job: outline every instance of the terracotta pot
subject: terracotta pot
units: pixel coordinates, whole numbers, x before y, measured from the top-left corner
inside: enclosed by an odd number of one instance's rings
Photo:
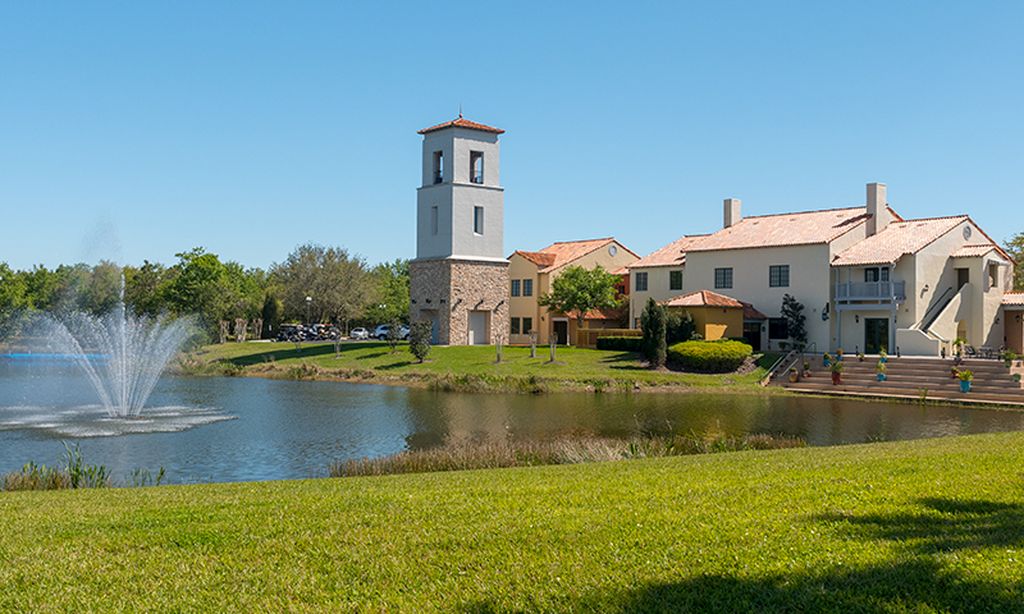
[[[831,375],[833,385],[837,385],[841,384],[841,373],[833,372]]]

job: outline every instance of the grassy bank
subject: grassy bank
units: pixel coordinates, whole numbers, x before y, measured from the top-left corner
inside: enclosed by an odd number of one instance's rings
[[[563,466],[285,482],[110,490],[0,493],[0,611],[172,610],[177,611],[759,611],[1018,611],[1022,610],[1024,527],[1024,434],[1001,434],[911,442],[747,452]]]
[[[277,377],[297,379],[327,379],[419,386],[455,391],[542,392],[564,390],[620,391],[669,387],[678,389],[715,387],[727,390],[750,390],[756,388],[775,355],[766,355],[753,370],[740,374],[712,375],[648,370],[636,353],[566,348],[558,348],[556,362],[550,363],[547,348],[538,348],[536,358],[530,358],[528,347],[505,347],[502,363],[496,363],[496,350],[490,346],[432,347],[428,361],[418,364],[403,344],[393,353],[384,342],[344,343],[337,357],[332,343],[308,344],[299,349],[290,343],[233,343],[207,346],[183,358],[180,368],[188,374],[220,374]]]

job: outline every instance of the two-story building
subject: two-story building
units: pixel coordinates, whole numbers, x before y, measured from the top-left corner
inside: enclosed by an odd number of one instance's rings
[[[769,317],[762,329],[762,348],[777,349],[790,341],[787,324],[781,312],[784,295],[789,294],[805,306],[809,349],[813,351],[900,351],[905,354],[936,355],[951,351],[955,340],[963,339],[968,345],[997,348],[1007,343],[1006,291],[1010,286],[1013,263],[1006,253],[966,215],[905,221],[887,204],[885,184],[873,183],[867,185],[867,203],[861,207],[743,217],[739,199],[724,200],[723,229],[706,236],[680,239],[630,267],[634,287],[631,325],[635,327],[646,298],[634,290],[644,277],[650,283],[651,268],[643,265],[671,256],[668,270],[678,270],[677,283],[668,292],[676,297],[708,289],[749,304]],[[744,335],[750,337],[756,321],[745,324]]]
[[[627,266],[639,259],[637,255],[615,239],[607,238],[577,241],[556,242],[538,251],[516,251],[509,258],[509,313],[510,317],[509,342],[513,344],[530,343],[530,332],[537,331],[539,343],[546,344],[553,334],[561,345],[576,339],[577,322],[573,314],[552,313],[538,303],[538,298],[551,290],[552,282],[568,267],[576,265],[590,270],[599,266],[608,272],[622,274],[623,282],[619,292],[624,295],[629,294]],[[625,325],[625,313],[617,311],[596,311],[584,315],[587,328],[619,327]]]

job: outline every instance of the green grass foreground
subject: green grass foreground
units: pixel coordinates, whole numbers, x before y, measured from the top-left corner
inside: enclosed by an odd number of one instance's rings
[[[304,344],[300,350],[290,343],[251,343],[208,345],[180,361],[185,373],[196,374],[257,375],[298,379],[334,379],[432,387],[440,390],[463,391],[534,392],[586,389],[602,391],[633,390],[637,388],[688,387],[749,391],[756,388],[777,355],[766,354],[751,372],[740,374],[711,375],[647,369],[635,353],[559,347],[555,362],[550,364],[548,347],[537,347],[537,358],[530,358],[528,347],[504,347],[503,362],[497,364],[494,346],[453,346],[432,348],[426,362],[419,364],[409,352],[407,344],[400,344],[394,353],[382,342],[343,343],[338,357],[332,343]]]
[[[574,611],[629,612],[660,611],[1015,612],[1024,608],[1024,434],[1001,434],[895,443],[750,452],[547,467],[282,482],[78,491],[0,493],[0,611],[407,611],[411,612]]]

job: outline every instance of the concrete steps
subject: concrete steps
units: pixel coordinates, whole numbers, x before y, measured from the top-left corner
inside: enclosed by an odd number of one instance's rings
[[[966,360],[958,368],[971,370],[975,376],[970,393],[961,393],[959,380],[951,377],[952,360],[890,357],[887,366],[887,381],[877,382],[876,372],[877,356],[869,356],[862,362],[855,357],[845,357],[841,385],[832,385],[830,371],[823,366],[821,356],[810,359],[812,376],[790,384],[787,374],[781,374],[777,382],[786,389],[801,392],[919,399],[924,395],[927,399],[1024,405],[1024,389],[1013,379],[1003,362],[992,360]]]

